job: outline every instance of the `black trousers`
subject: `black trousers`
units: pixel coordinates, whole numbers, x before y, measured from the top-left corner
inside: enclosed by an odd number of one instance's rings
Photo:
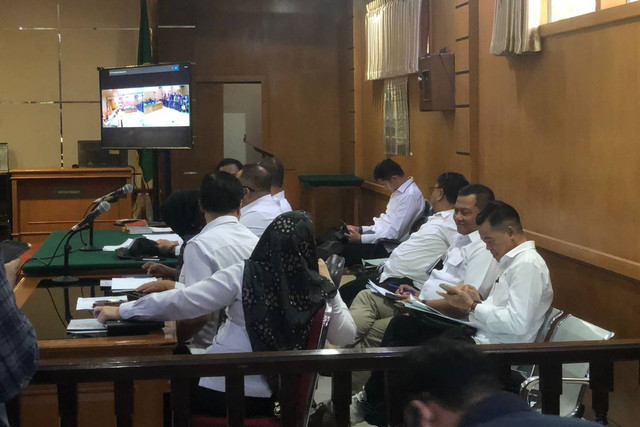
[[[218,417],[227,417],[225,393],[209,389],[201,386],[198,386],[193,389],[191,397],[191,410],[192,414],[204,415]],[[268,416],[274,416],[274,401],[270,398],[245,397],[245,417]]]
[[[362,265],[362,259],[367,259],[384,258],[389,256],[389,252],[380,244],[373,244],[352,243],[348,244],[345,244],[340,254],[345,258],[345,266],[350,267],[354,265]]]
[[[454,325],[443,322],[433,321],[431,318],[419,315],[396,315],[391,319],[380,346],[385,347],[419,346],[436,337],[458,340],[475,343],[471,336],[475,331],[473,328]],[[384,371],[374,371],[364,387],[369,411],[364,417],[367,422],[374,425],[387,425],[386,408],[384,389]],[[401,390],[401,375],[391,375],[389,386],[391,390]]]

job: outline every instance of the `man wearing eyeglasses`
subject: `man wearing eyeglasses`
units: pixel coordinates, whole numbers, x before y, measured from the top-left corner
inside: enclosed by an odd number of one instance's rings
[[[241,211],[240,222],[258,237],[262,235],[267,226],[279,215],[283,213],[280,206],[271,196],[271,174],[264,168],[255,164],[245,165],[239,173],[238,177],[244,189],[244,194]]]

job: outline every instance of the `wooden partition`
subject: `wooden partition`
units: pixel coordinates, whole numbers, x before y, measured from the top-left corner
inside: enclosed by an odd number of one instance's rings
[[[86,168],[82,169],[11,170],[13,214],[13,239],[31,243],[41,243],[53,230],[67,230],[82,219],[94,200],[124,186],[131,181],[132,170],[128,168]],[[110,210],[104,213],[95,220],[95,228],[102,229],[111,228],[115,219],[132,217],[132,199],[129,195],[112,204]]]

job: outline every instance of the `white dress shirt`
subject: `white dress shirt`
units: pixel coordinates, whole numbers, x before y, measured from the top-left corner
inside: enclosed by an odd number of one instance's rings
[[[211,345],[207,350],[207,354],[226,353],[251,352],[252,348],[246,329],[241,293],[244,270],[244,261],[218,272],[206,279],[188,287],[150,294],[136,301],[121,304],[119,312],[122,319],[177,320],[194,318],[226,307],[227,320],[220,328]],[[346,306],[338,294],[329,301],[333,309],[330,320],[327,337],[331,343],[342,346],[354,343],[356,330],[355,324]],[[270,397],[272,393],[263,376],[254,375],[245,377],[245,395],[253,397]],[[207,377],[200,379],[200,386],[219,391],[225,392],[225,377]]]
[[[422,193],[414,181],[413,177],[411,177],[395,191],[392,194],[387,205],[385,213],[373,219],[374,226],[362,226],[361,242],[364,244],[372,244],[383,238],[396,239],[404,242],[409,236],[411,226],[424,210],[425,206],[425,202]]]
[[[440,290],[439,283],[445,283],[450,285],[467,284],[473,285],[479,292],[483,298],[487,297],[499,273],[498,265],[482,240],[477,230],[467,235],[458,235],[455,244],[448,249],[444,263],[444,267],[440,270],[433,270],[429,278],[422,287],[420,298],[425,301],[443,298],[435,292]]]
[[[484,302],[476,305],[475,312],[470,315],[470,320],[478,330],[474,338],[478,344],[518,343],[533,342],[553,299],[553,292],[548,269],[545,262],[537,252],[533,241],[526,241],[504,255],[499,263],[501,273],[492,290]]]
[[[278,216],[282,213],[280,206],[269,193],[248,204],[241,209],[240,223],[246,227],[257,236],[260,237],[269,224]]]
[[[279,192],[272,196],[274,200],[278,203],[281,209],[282,213],[293,211],[291,206],[285,197],[285,193],[284,190]]]
[[[455,241],[458,235],[456,225],[453,217],[454,209],[434,213],[419,230],[410,235],[409,239],[402,243],[393,250],[385,264],[379,280],[383,281],[390,277],[407,277],[420,287],[428,278],[427,268],[439,259]]]
[[[221,216],[208,223],[199,233],[187,242],[184,249],[184,262],[177,285],[189,286],[207,278],[217,271],[228,267],[249,258],[258,240],[256,236],[238,221],[236,216]],[[211,345],[213,336],[217,333],[218,319],[218,313],[214,312],[212,319],[192,338],[190,347],[203,349]]]

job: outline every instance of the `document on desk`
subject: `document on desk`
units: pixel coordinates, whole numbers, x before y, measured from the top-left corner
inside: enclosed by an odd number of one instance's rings
[[[146,238],[155,241],[157,241],[161,239],[172,241],[178,241],[181,246],[183,244],[183,240],[179,235],[174,233],[169,233],[171,234],[146,234],[142,236]]]
[[[112,304],[124,302],[128,301],[127,295],[121,295],[119,296],[113,296],[105,297],[107,296],[97,297],[89,297],[85,298],[81,297],[78,297],[76,306],[76,310],[92,310],[95,303],[107,303]]]
[[[150,226],[149,229],[150,229],[152,233],[171,233],[174,231],[170,228],[172,227],[156,227]]]
[[[75,334],[87,334],[101,332],[106,332],[107,330],[106,326],[98,321],[97,319],[71,319],[67,327],[67,332]]]
[[[133,243],[134,239],[130,238],[128,238],[125,242],[119,245],[105,246],[104,246],[102,250],[105,251],[109,251],[113,252],[117,249],[122,248],[126,248],[128,249],[131,245]]]
[[[151,277],[124,277],[122,278],[113,278],[111,281],[111,288],[112,292],[121,292],[132,291],[136,289],[140,286],[146,283],[158,280],[157,278]]]

